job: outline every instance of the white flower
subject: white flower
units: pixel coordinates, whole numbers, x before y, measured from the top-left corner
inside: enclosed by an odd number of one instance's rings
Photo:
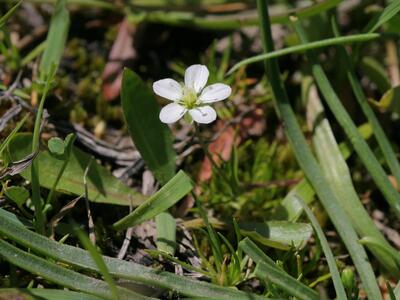
[[[199,123],[207,124],[213,122],[217,116],[216,112],[212,107],[206,104],[223,100],[229,97],[231,93],[231,89],[228,85],[220,83],[213,84],[205,87],[209,74],[207,67],[203,65],[192,65],[185,70],[184,84],[181,84],[174,80],[169,78],[156,81],[153,85],[153,89],[156,94],[173,102],[163,107],[159,115],[160,119],[163,123],[172,123],[177,121],[188,112],[193,120]]]

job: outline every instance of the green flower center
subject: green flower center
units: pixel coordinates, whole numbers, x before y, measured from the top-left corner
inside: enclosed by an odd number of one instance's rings
[[[187,109],[192,109],[196,107],[197,105],[197,99],[198,101],[197,93],[193,90],[185,87],[183,90],[183,96],[181,102],[182,105]]]

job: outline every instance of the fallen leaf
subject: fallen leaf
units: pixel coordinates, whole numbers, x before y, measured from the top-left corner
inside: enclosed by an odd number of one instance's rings
[[[102,91],[103,95],[107,101],[111,101],[115,99],[119,96],[122,82],[122,73],[127,61],[135,59],[137,54],[133,44],[136,28],[125,19],[119,25],[118,33],[110,52],[107,63],[102,74],[103,84]]]

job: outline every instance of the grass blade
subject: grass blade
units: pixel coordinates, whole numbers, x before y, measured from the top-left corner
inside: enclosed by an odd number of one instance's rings
[[[400,12],[400,1],[398,0],[393,0],[386,6],[384,10],[369,22],[364,31],[364,32],[368,32],[370,33],[375,31],[382,25],[389,21],[389,20]]]
[[[315,195],[315,192],[309,182],[305,179],[303,179],[287,194],[278,207],[276,212],[274,216],[277,216],[278,218],[295,222],[299,217],[303,210],[298,198],[300,198],[307,204],[311,203]],[[350,156],[353,150],[351,146],[348,142],[343,142],[339,144],[339,147],[342,157],[347,160]],[[363,138],[367,141],[372,135],[372,127],[368,124],[361,125],[358,129]]]
[[[294,278],[287,274],[283,272],[279,272],[278,270],[263,262],[257,264],[254,272],[257,277],[262,280],[267,280],[273,283],[291,295],[299,299],[306,300],[318,300],[320,299],[319,295],[315,291],[308,287],[302,284]]]
[[[66,0],[57,0],[57,1],[46,40],[46,47],[43,54],[39,68],[40,74],[40,78],[43,80],[50,72],[53,67],[54,66],[58,67],[63,53],[65,48],[70,22],[69,13],[66,7]]]
[[[309,52],[307,56],[312,65],[312,72],[316,82],[327,104],[338,122],[346,134],[360,158],[374,180],[377,186],[383,194],[396,215],[400,218],[400,196],[388,179],[387,175],[370,148],[357,131],[357,128],[330,84],[328,79],[320,64],[315,59],[315,55]],[[306,34],[301,26],[298,22],[293,22],[300,39],[303,43],[307,43],[308,41]]]
[[[157,270],[134,263],[120,260],[119,259],[106,256],[102,257],[111,275],[122,278],[145,284],[173,290],[188,296],[230,300],[235,299],[261,300],[266,298],[251,293],[247,293],[233,289],[217,286],[209,283],[191,279],[168,272]],[[0,208],[0,234],[8,237],[20,244],[46,256],[75,266],[93,271],[100,272],[89,253],[82,249],[67,245],[58,243],[28,230],[18,221],[14,217],[10,217],[10,213]]]
[[[307,105],[307,117],[310,130],[313,134],[312,138],[315,151],[320,165],[329,184],[336,195],[341,205],[349,216],[352,223],[358,234],[362,237],[371,236],[378,240],[387,247],[391,247],[382,234],[377,228],[362,204],[354,187],[350,171],[344,159],[341,154],[330,125],[325,115],[315,84],[312,84],[309,89],[310,93]],[[369,245],[369,248],[384,267],[393,274],[400,275],[399,270],[394,260],[373,245]]]
[[[156,241],[157,249],[161,251],[169,254],[174,255],[176,247],[176,221],[170,213],[166,212],[161,212],[163,213],[158,214],[156,218],[157,237]]]
[[[337,297],[337,299],[341,300],[343,299],[347,299],[346,292],[343,285],[339,271],[336,264],[336,261],[326,238],[322,229],[312,212],[304,202],[300,198],[299,200],[307,216],[310,221],[321,246],[325,255],[330,271],[335,289]]]
[[[113,226],[116,230],[120,230],[126,228],[134,226],[152,218],[164,211],[173,205],[192,190],[193,187],[190,179],[183,171],[179,171],[176,175],[155,194],[148,199],[138,207],[131,213],[115,223]]]
[[[297,296],[301,299],[319,299],[318,294],[311,289],[290,276],[283,270],[277,266],[273,260],[269,257],[254,243],[248,238],[246,238],[239,243],[240,250],[241,248],[257,265],[255,272],[257,277],[263,280],[267,279],[274,283],[292,295]],[[286,287],[286,285],[290,285],[290,288]]]
[[[104,279],[107,283],[109,287],[113,297],[113,299],[118,300],[120,299],[117,287],[113,279],[109,273],[107,268],[102,257],[97,250],[90,240],[86,235],[77,225],[73,225],[74,230],[84,248],[89,252],[93,260],[98,268],[100,273],[102,274]]]
[[[0,28],[2,28],[9,18],[14,14],[16,10],[22,2],[22,0],[20,0],[4,15],[0,18]]]
[[[261,262],[263,262],[271,266],[275,267],[279,269],[278,267],[272,259],[268,256],[252,241],[248,238],[244,238],[239,244],[240,249],[241,249],[257,264]]]
[[[84,292],[108,299],[113,299],[113,296],[109,289],[108,284],[104,282],[81,274],[57,265],[34,255],[21,250],[3,240],[0,240],[0,256],[11,263],[23,269],[40,276],[50,281],[72,289]],[[151,299],[128,290],[124,288],[118,288],[118,292],[123,299]]]
[[[331,46],[336,45],[346,44],[356,42],[363,42],[368,41],[379,38],[381,36],[378,34],[355,34],[357,35],[352,35],[341,37],[330,38],[305,44],[299,45],[277,50],[270,52],[254,56],[243,60],[237,63],[228,71],[227,76],[242,67],[246,65],[251,64],[273,58],[275,58],[286,55],[301,52],[308,50]]]
[[[0,291],[0,299],[10,299],[33,300],[86,300],[102,300],[105,298],[102,298],[84,293],[65,290],[39,288],[19,289],[21,288],[2,288]]]
[[[372,299],[381,299],[380,291],[375,279],[374,273],[364,249],[357,241],[358,237],[349,219],[340,206],[338,201],[335,195],[325,179],[321,170],[311,152],[309,148],[291,107],[285,90],[282,82],[278,65],[275,59],[270,59],[266,64],[267,75],[271,83],[275,102],[278,114],[284,122],[285,133],[291,145],[295,155],[308,180],[309,180],[338,232],[347,248],[360,275],[363,284],[367,294]],[[260,27],[262,34],[264,52],[269,52],[274,50],[270,26],[267,1],[263,0],[257,0],[258,9],[260,16]]]
[[[346,72],[354,94],[364,114],[367,118],[373,129],[374,135],[385,158],[388,167],[392,173],[398,183],[400,183],[400,164],[394,151],[387,137],[374,112],[370,106],[368,102],[360,84],[355,73],[354,68],[352,64],[349,56],[347,52],[344,47],[339,47],[340,52],[346,60]],[[339,30],[336,23],[333,21],[333,30],[336,36],[340,36]]]
[[[395,262],[397,266],[397,272],[399,272],[400,268],[400,252],[391,247],[384,244],[378,239],[374,238],[376,237],[367,236],[362,238],[359,242],[364,245],[372,245],[377,248],[381,250],[384,255],[386,255],[392,258]]]

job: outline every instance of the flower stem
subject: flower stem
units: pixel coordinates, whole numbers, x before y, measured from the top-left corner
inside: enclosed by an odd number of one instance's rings
[[[205,155],[208,159],[210,162],[213,168],[217,173],[219,177],[220,177],[226,182],[229,187],[231,187],[231,180],[227,177],[225,173],[221,172],[221,170],[209,151],[208,148],[207,144],[203,138],[200,132],[199,126],[195,123],[194,122],[195,130],[195,134],[198,139],[200,145]]]
[[[41,234],[45,234],[45,229],[46,217],[43,211],[42,202],[40,194],[39,168],[38,163],[36,158],[32,163],[31,170],[32,201],[35,211],[35,231]],[[40,140],[40,132],[45,101],[50,87],[52,76],[49,76],[46,80],[42,95],[37,112],[34,127],[32,143],[32,152],[38,151]]]

